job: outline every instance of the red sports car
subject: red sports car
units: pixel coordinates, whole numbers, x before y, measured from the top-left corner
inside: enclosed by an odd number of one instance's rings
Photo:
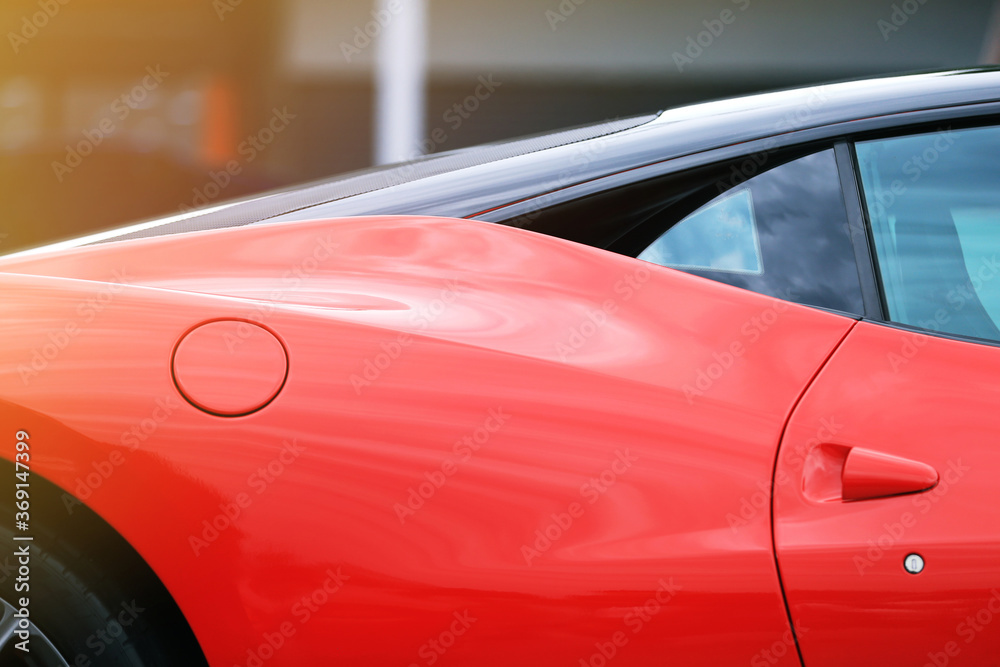
[[[296,665],[687,665],[921,666],[1000,665],[1000,70],[907,75],[728,100],[442,155],[0,258],[0,416],[4,480],[0,494],[0,662],[5,665],[198,665],[254,667]]]

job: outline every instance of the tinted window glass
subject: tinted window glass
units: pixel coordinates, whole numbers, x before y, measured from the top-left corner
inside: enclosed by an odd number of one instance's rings
[[[900,138],[859,143],[856,150],[889,318],[895,321],[949,333],[1000,340],[1000,265],[996,262],[1000,251],[1000,166],[1000,128],[981,128],[966,130],[949,130]]]
[[[710,269],[757,274],[761,273],[760,248],[756,222],[754,216],[751,193],[748,188],[742,188],[710,203],[681,221],[640,254],[638,258],[665,266],[683,269]]]
[[[792,161],[755,176],[736,188],[721,195],[671,227],[638,255],[642,259],[787,300],[854,313],[864,313],[861,289],[835,155],[831,149]]]

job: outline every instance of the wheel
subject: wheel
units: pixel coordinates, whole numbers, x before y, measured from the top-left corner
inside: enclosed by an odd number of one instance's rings
[[[21,623],[15,608],[4,600],[0,600],[1,613],[0,617],[0,658],[4,665],[28,665],[34,667],[69,667],[68,663],[54,646],[37,628],[34,624],[27,620]],[[17,646],[23,643],[24,651]]]
[[[0,504],[0,641],[0,665],[6,667],[164,667],[175,665],[208,665],[187,623],[163,586],[148,567],[117,533],[101,522],[110,534],[88,523],[101,520],[94,515],[83,521],[78,514],[57,532],[32,521],[30,533],[33,541],[15,540],[13,509]],[[27,548],[28,578],[25,582],[18,551]],[[27,618],[17,616],[24,597],[27,601]],[[65,509],[50,506],[45,513],[59,511],[66,517]],[[32,516],[40,515],[34,502]]]

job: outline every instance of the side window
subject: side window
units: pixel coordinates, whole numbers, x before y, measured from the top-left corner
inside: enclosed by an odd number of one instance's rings
[[[1000,188],[996,187],[1000,180],[1000,127],[935,132],[885,140],[861,142],[855,147],[888,315],[891,320],[946,333],[1000,340],[1000,263]]]
[[[864,312],[860,282],[834,150],[830,149],[777,166],[722,194],[670,227],[639,254],[638,258],[786,300],[859,314]]]
[[[749,188],[741,188],[717,199],[681,221],[640,254],[637,258],[661,265],[681,269],[709,269],[734,272],[761,274],[761,257],[758,231],[753,209],[751,192]]]

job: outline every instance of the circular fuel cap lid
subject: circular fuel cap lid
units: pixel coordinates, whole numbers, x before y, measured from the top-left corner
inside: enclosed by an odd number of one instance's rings
[[[272,332],[256,324],[239,320],[217,320],[197,326],[182,337],[173,354],[172,371],[175,383],[183,397],[196,407],[211,414],[230,417],[246,415],[264,407],[276,397],[284,385],[288,370],[288,358],[284,346]]]

